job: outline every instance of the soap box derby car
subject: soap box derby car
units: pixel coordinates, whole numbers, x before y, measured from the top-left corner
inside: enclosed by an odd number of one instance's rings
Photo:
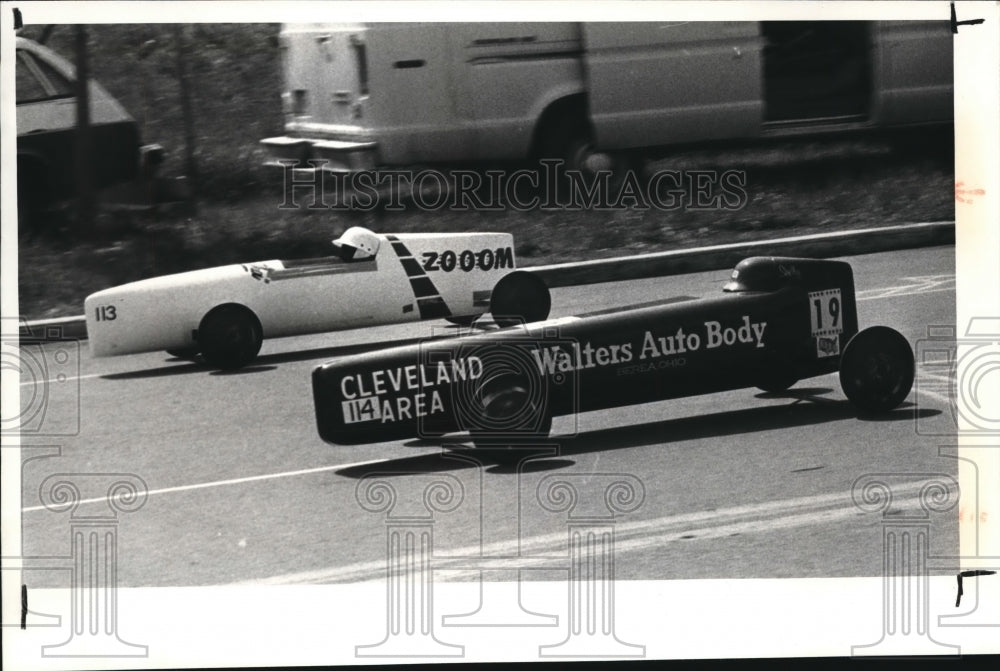
[[[348,445],[415,437],[430,438],[457,431],[469,431],[477,448],[545,440],[554,416],[748,387],[780,392],[802,379],[839,371],[844,394],[864,413],[888,411],[898,406],[911,390],[914,373],[913,349],[901,334],[881,325],[858,331],[853,272],[847,262],[793,258],[753,257],[738,263],[720,297],[687,299],[578,317],[562,318],[450,339],[441,339],[333,360],[312,371],[313,393],[319,435],[329,443]]]
[[[212,366],[227,369],[242,367],[257,357],[263,339],[428,319],[444,318],[459,324],[469,324],[487,311],[513,319],[537,320],[547,318],[550,306],[549,290],[537,276],[516,269],[511,234],[485,233],[440,233],[383,235],[355,226],[334,241],[337,256],[293,261],[273,260],[223,266],[142,280],[97,292],[85,298],[85,310],[90,351],[94,357],[163,350],[181,358],[200,354]]]

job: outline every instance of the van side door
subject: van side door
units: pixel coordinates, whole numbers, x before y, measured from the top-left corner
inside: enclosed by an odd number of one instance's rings
[[[389,164],[403,164],[450,159],[459,124],[455,114],[447,24],[381,23],[368,25],[367,44],[371,85],[370,104],[377,127],[379,147],[382,161]]]
[[[900,21],[880,21],[875,23],[875,87],[876,95],[873,113],[873,120],[880,125],[900,125],[912,123],[946,122],[954,116],[953,89],[953,39],[949,21]]]
[[[756,22],[636,22],[632,23],[584,23],[585,67],[589,93],[590,112],[598,147],[608,149],[661,145],[694,141],[755,136],[760,133],[763,115],[760,24]]]

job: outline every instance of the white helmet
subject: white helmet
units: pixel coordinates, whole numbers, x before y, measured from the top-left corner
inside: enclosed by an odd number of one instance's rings
[[[350,227],[338,238],[332,242],[341,252],[341,256],[346,260],[360,260],[374,257],[379,249],[380,241],[377,235],[368,229],[361,227]]]

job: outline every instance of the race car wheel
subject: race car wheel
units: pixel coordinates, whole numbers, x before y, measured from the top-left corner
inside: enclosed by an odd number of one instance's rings
[[[874,326],[859,332],[848,343],[841,356],[839,376],[844,393],[852,403],[862,411],[875,413],[886,412],[895,408],[906,398],[912,387],[915,371],[914,355],[910,344],[902,334],[888,327]]]
[[[212,366],[228,370],[236,369],[246,365],[256,357],[262,345],[262,328],[259,321],[252,311],[244,306],[236,304],[225,304],[216,307],[209,311],[202,320],[198,329],[198,342],[204,359]]]
[[[502,327],[541,321],[548,317],[551,307],[551,298],[548,288],[540,277],[526,271],[514,271],[501,278],[492,291],[490,312],[495,322]]]
[[[503,375],[487,382],[480,393],[485,427],[471,427],[469,432],[477,453],[487,459],[505,465],[515,464],[525,457],[537,452],[536,445],[547,441],[552,426],[552,416],[544,405],[544,399],[532,394],[530,383],[512,375]]]

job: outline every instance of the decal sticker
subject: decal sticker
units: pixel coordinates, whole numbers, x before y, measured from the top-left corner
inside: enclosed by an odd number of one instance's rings
[[[349,424],[378,419],[380,418],[380,406],[375,398],[371,397],[350,400],[342,402],[343,415],[345,424]]]
[[[817,358],[822,358],[840,355],[839,340],[839,335],[833,335],[831,336],[816,336]]]
[[[387,423],[418,418],[443,413],[445,408],[439,387],[481,378],[484,368],[482,360],[474,355],[432,365],[412,365],[387,369],[378,369],[349,374],[341,378],[340,386],[343,420],[345,424],[375,421]]]
[[[797,280],[801,280],[801,274],[798,268],[794,265],[779,264],[778,267],[779,274],[783,277]]]
[[[99,306],[95,307],[95,321],[115,321],[117,317],[116,305],[107,305],[105,306]]]
[[[466,250],[459,252],[448,250],[440,253],[431,251],[422,254],[423,259],[422,268],[426,271],[437,271],[452,272],[457,268],[465,272],[469,272],[477,268],[484,271],[514,267],[512,247],[486,249],[478,251]]]
[[[808,293],[811,327],[811,335],[816,336],[829,336],[843,332],[841,292],[838,288]]]
[[[661,333],[645,330],[641,339],[596,346],[589,341],[575,342],[570,345],[552,345],[531,352],[540,373],[549,376],[598,367],[628,365],[619,369],[623,375],[652,370],[685,366],[687,361],[684,354],[719,348],[740,347],[764,348],[767,322],[751,320],[750,315],[742,315],[740,322],[727,326],[720,322],[712,320],[704,322],[702,326],[687,331],[682,327],[673,332]]]
[[[409,279],[419,310],[421,319],[428,319],[448,317],[452,314],[433,282],[426,274],[423,267],[414,259],[412,254],[403,242],[393,235],[385,236],[391,243]]]

